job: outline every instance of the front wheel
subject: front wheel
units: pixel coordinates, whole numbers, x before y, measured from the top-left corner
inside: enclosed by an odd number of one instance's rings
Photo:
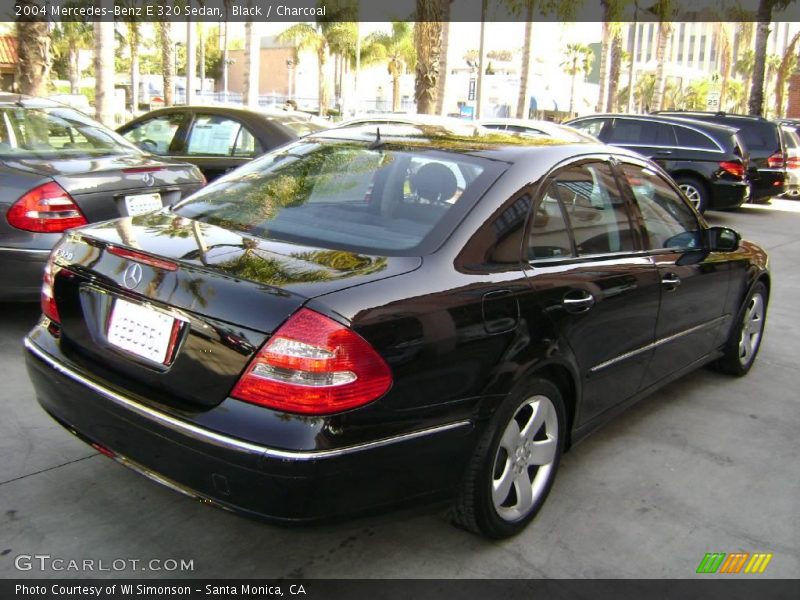
[[[557,387],[547,380],[535,379],[522,389],[512,394],[496,413],[478,445],[465,477],[461,492],[453,508],[453,520],[464,528],[487,537],[498,539],[518,534],[532,520],[543,504],[553,484],[564,445],[565,431],[565,412],[562,397]]]
[[[720,371],[737,376],[742,376],[748,373],[754,362],[760,348],[765,325],[768,297],[766,286],[759,281],[755,286],[745,302],[743,313],[738,323],[732,330],[724,350],[724,355],[714,364]]]

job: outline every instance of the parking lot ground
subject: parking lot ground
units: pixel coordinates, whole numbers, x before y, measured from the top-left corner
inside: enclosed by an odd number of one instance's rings
[[[703,369],[671,385],[636,406],[567,454],[548,502],[532,525],[515,539],[491,543],[450,526],[437,514],[403,513],[321,527],[287,528],[270,526],[204,506],[122,468],[70,436],[37,406],[23,366],[21,338],[38,317],[38,307],[0,305],[0,577],[274,577],[613,578],[692,577],[705,552],[770,552],[774,555],[763,577],[797,577],[800,573],[800,464],[797,441],[800,428],[800,318],[800,202],[778,200],[768,207],[748,206],[735,213],[709,213],[709,222],[738,228],[744,236],[760,243],[772,254],[773,286],[765,339],[758,361],[748,377],[735,379]],[[14,557],[38,554],[67,559],[140,560],[138,565],[123,572],[17,571]],[[193,560],[193,570],[174,572],[140,570],[152,559]]]

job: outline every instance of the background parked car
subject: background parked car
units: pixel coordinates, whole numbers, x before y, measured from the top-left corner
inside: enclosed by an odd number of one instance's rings
[[[749,188],[745,174],[747,170],[748,156],[745,146],[737,135],[736,130],[729,127],[678,118],[610,114],[578,118],[566,123],[577,129],[597,137],[602,141],[611,145],[627,148],[655,161],[670,174],[687,197],[701,213],[708,209],[736,209],[748,198]]]
[[[529,136],[540,136],[551,137],[567,141],[575,141],[598,142],[597,138],[587,133],[574,128],[568,125],[555,123],[550,121],[503,118],[487,118],[477,121],[481,125],[489,129]]]
[[[4,274],[0,286],[0,300],[32,300],[38,298],[43,268],[50,250],[66,229],[91,222],[123,216],[132,216],[173,204],[206,183],[195,166],[163,160],[143,152],[115,133],[76,110],[53,101],[0,93],[0,212],[5,217],[0,220],[0,270]]]
[[[680,111],[662,111],[655,114],[666,116],[670,115],[710,123],[714,123],[736,128],[749,156],[748,180],[751,186],[750,202],[767,202],[770,198],[783,194],[786,175],[786,162],[785,145],[779,123],[755,116],[732,114],[722,112]]]
[[[191,163],[199,167],[209,181],[214,180],[225,173],[246,163],[267,151],[305,135],[326,128],[324,124],[307,113],[281,110],[263,111],[223,106],[174,106],[153,111],[139,117],[118,128],[118,132],[128,140],[147,152]]]

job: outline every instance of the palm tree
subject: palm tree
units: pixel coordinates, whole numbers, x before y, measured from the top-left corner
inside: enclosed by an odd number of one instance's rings
[[[251,17],[248,17],[245,26],[245,46],[244,83],[243,90],[244,102],[246,106],[254,107],[258,106],[260,70],[260,43]]]
[[[564,60],[561,64],[561,66],[567,74],[571,75],[569,114],[571,117],[574,113],[574,99],[577,76],[580,72],[587,76],[591,70],[594,54],[590,47],[581,43],[571,43],[566,46],[564,54]]]
[[[657,17],[659,21],[657,42],[655,59],[657,64],[655,75],[655,89],[652,102],[651,110],[661,110],[665,84],[665,61],[666,51],[672,36],[673,29],[672,20],[675,11],[671,0],[657,0],[656,4],[651,9]]]
[[[364,58],[365,63],[386,61],[388,72],[392,79],[393,99],[392,104],[394,112],[400,110],[400,79],[403,74],[414,69],[416,62],[416,51],[412,27],[408,22],[394,21],[391,33],[381,32],[376,32],[367,37],[365,41]]]
[[[329,92],[326,74],[326,66],[330,52],[328,39],[326,34],[332,23],[299,23],[288,28],[279,35],[278,39],[283,42],[293,42],[298,52],[305,50],[316,52],[318,63],[318,91],[319,115],[324,117],[327,113]]]
[[[96,21],[94,25],[95,46],[94,51],[95,81],[95,108],[97,120],[108,126],[114,126],[114,119],[111,106],[114,90],[114,22]],[[99,6],[104,7],[108,10],[113,11],[112,0],[99,0]]]
[[[441,42],[441,50],[439,56],[439,61],[437,85],[436,98],[436,114],[444,115],[446,111],[445,100],[445,91],[448,72],[448,57],[450,37],[450,6],[453,0],[440,0],[440,6],[442,27]]]
[[[174,49],[174,45],[172,37],[172,24],[169,20],[158,24],[161,49],[164,101],[165,106],[172,106],[174,102]]]
[[[553,0],[505,0],[507,6],[512,15],[519,17],[525,16],[525,33],[522,60],[522,66],[516,113],[516,118],[522,118],[527,115],[528,105],[528,93],[533,37],[534,12],[538,8],[540,14],[554,16],[557,21],[568,21],[572,19],[578,7],[582,4],[582,0],[565,1]]]
[[[414,28],[414,36],[416,51],[415,99],[417,104],[417,112],[424,114],[431,114],[435,112],[437,87],[439,75],[440,55],[442,48],[442,27],[439,0],[416,0],[416,22]]]
[[[780,117],[784,116],[784,98],[786,90],[786,85],[788,77],[794,70],[797,64],[797,46],[800,39],[800,32],[795,34],[786,48],[777,71],[777,80],[775,89],[776,107],[776,117]]]
[[[606,110],[611,98],[615,98],[615,92],[611,88],[616,86],[617,81],[609,75],[614,58],[614,46],[618,42],[621,49],[621,28],[618,22],[626,4],[631,0],[600,0],[603,7],[603,32],[601,45],[599,71],[599,88],[598,101],[596,107],[596,112],[602,112]]]
[[[611,54],[609,60],[609,68],[608,97],[606,106],[603,110],[610,112],[615,111],[615,101],[617,97],[617,91],[619,84],[621,65],[628,55],[622,48],[622,35],[621,28],[618,27],[612,39],[611,48]]]
[[[770,31],[769,27],[774,10],[781,10],[787,7],[793,0],[759,0],[757,12],[757,23],[755,40],[753,73],[750,90],[748,112],[752,115],[762,115],[764,102],[764,89],[767,54],[767,42]]]
[[[47,21],[32,21],[18,20],[16,24],[16,32],[17,38],[19,91],[24,94],[35,95],[45,95],[48,84],[51,65],[51,55],[50,38]],[[17,4],[22,12],[43,9],[43,3],[32,0],[20,0]]]
[[[127,22],[128,32],[127,38],[131,59],[131,107],[132,111],[135,115],[139,108],[139,91],[140,69],[139,61],[140,29],[140,24],[134,20]]]
[[[773,111],[771,107],[774,106],[773,101],[776,100],[770,90],[775,91],[775,81],[777,78],[781,62],[781,57],[774,54],[769,54],[765,62],[765,100],[770,108],[769,108],[764,112],[768,112],[774,116]]]
[[[58,56],[67,56],[67,68],[71,94],[78,94],[79,88],[80,71],[79,66],[79,50],[91,47],[93,40],[93,32],[92,27],[89,23],[64,21],[53,30],[53,49]]]

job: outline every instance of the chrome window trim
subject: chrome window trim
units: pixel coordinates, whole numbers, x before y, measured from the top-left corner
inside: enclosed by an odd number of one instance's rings
[[[685,336],[703,329],[711,327],[729,318],[729,315],[723,315],[712,320],[665,337],[661,338],[641,347],[619,355],[596,365],[589,369],[589,373],[593,374],[607,367],[647,351],[651,350]]]
[[[472,426],[471,420],[462,420],[360,444],[329,450],[299,451],[281,450],[245,441],[212,431],[176,418],[146,406],[96,383],[55,360],[35,344],[30,338],[26,337],[23,342],[28,351],[57,371],[103,396],[115,404],[163,426],[199,441],[212,444],[226,449],[282,460],[304,461],[331,458],[411,440],[452,430]]]

